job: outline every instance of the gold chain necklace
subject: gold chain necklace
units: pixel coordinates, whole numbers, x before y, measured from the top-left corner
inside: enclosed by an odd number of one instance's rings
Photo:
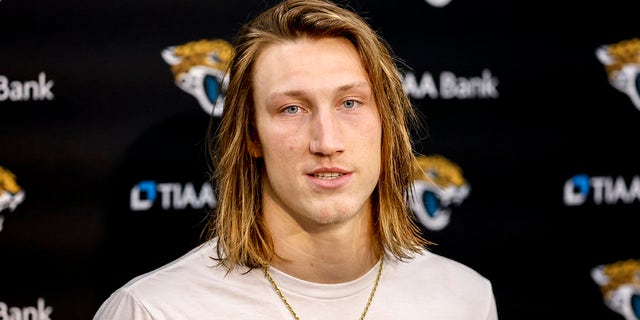
[[[289,304],[284,295],[279,288],[273,279],[270,275],[266,266],[264,270],[265,277],[267,278],[285,305],[295,320],[300,320],[290,304]],[[382,258],[379,266],[374,286],[371,292],[364,310],[361,316],[360,315],[360,320],[364,319],[367,313],[374,296],[379,283],[382,271],[383,263],[384,259]]]

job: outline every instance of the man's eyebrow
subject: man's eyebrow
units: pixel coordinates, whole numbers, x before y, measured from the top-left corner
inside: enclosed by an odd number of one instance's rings
[[[358,89],[360,88],[367,89],[370,87],[368,82],[362,81],[357,81],[359,82],[355,82],[347,84],[341,86],[335,91],[340,92],[348,91],[352,89]]]
[[[304,90],[293,89],[291,90],[276,91],[268,96],[268,101],[277,97],[291,97],[304,98],[305,94]],[[356,81],[358,82],[348,83],[340,86],[334,91],[340,93],[355,89],[369,89],[370,87],[368,82],[364,81]]]
[[[269,95],[270,97],[283,96],[290,96],[297,97],[305,95],[303,90],[284,90],[282,91],[276,91]]]

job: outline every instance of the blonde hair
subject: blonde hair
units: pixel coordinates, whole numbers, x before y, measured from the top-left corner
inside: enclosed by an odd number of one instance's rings
[[[412,174],[417,166],[411,143],[409,123],[416,120],[415,112],[403,88],[398,69],[387,43],[374,32],[365,20],[352,11],[338,6],[330,1],[316,0],[286,0],[265,11],[243,26],[234,41],[236,51],[229,70],[230,76],[222,118],[218,128],[213,125],[209,128],[210,149],[214,170],[212,177],[219,200],[204,230],[209,239],[217,238],[220,261],[230,269],[237,265],[253,268],[268,266],[275,255],[273,244],[261,217],[261,184],[262,160],[251,156],[249,149],[252,140],[257,138],[254,126],[253,75],[255,59],[262,49],[269,45],[305,37],[315,39],[330,37],[340,37],[348,39],[355,47],[368,74],[382,123],[382,151],[381,170],[378,184],[371,197],[373,229],[376,254],[381,257],[386,249],[399,259],[405,259],[422,250],[430,243],[421,237],[420,230],[414,223],[408,201],[411,194]]]

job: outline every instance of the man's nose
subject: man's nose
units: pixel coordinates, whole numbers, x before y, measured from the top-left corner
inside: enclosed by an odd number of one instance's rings
[[[311,131],[310,152],[317,155],[330,156],[344,151],[344,136],[343,127],[339,120],[335,110],[322,110],[314,114],[311,121]]]

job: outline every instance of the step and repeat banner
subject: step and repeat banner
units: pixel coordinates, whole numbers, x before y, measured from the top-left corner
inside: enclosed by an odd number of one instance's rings
[[[500,319],[640,319],[640,65],[639,3],[635,1],[532,3],[502,0],[475,1],[441,0],[361,1],[350,2],[391,45],[403,70],[404,85],[421,116],[424,130],[413,133],[422,167],[437,179],[414,182],[418,197],[411,205],[427,239],[437,243],[431,250],[471,266],[493,282]],[[0,319],[89,319],[108,295],[133,277],[171,261],[199,243],[207,212],[217,204],[209,181],[203,139],[210,119],[220,116],[224,92],[222,66],[234,51],[230,41],[242,23],[274,1],[253,0],[67,1],[0,0]]]

